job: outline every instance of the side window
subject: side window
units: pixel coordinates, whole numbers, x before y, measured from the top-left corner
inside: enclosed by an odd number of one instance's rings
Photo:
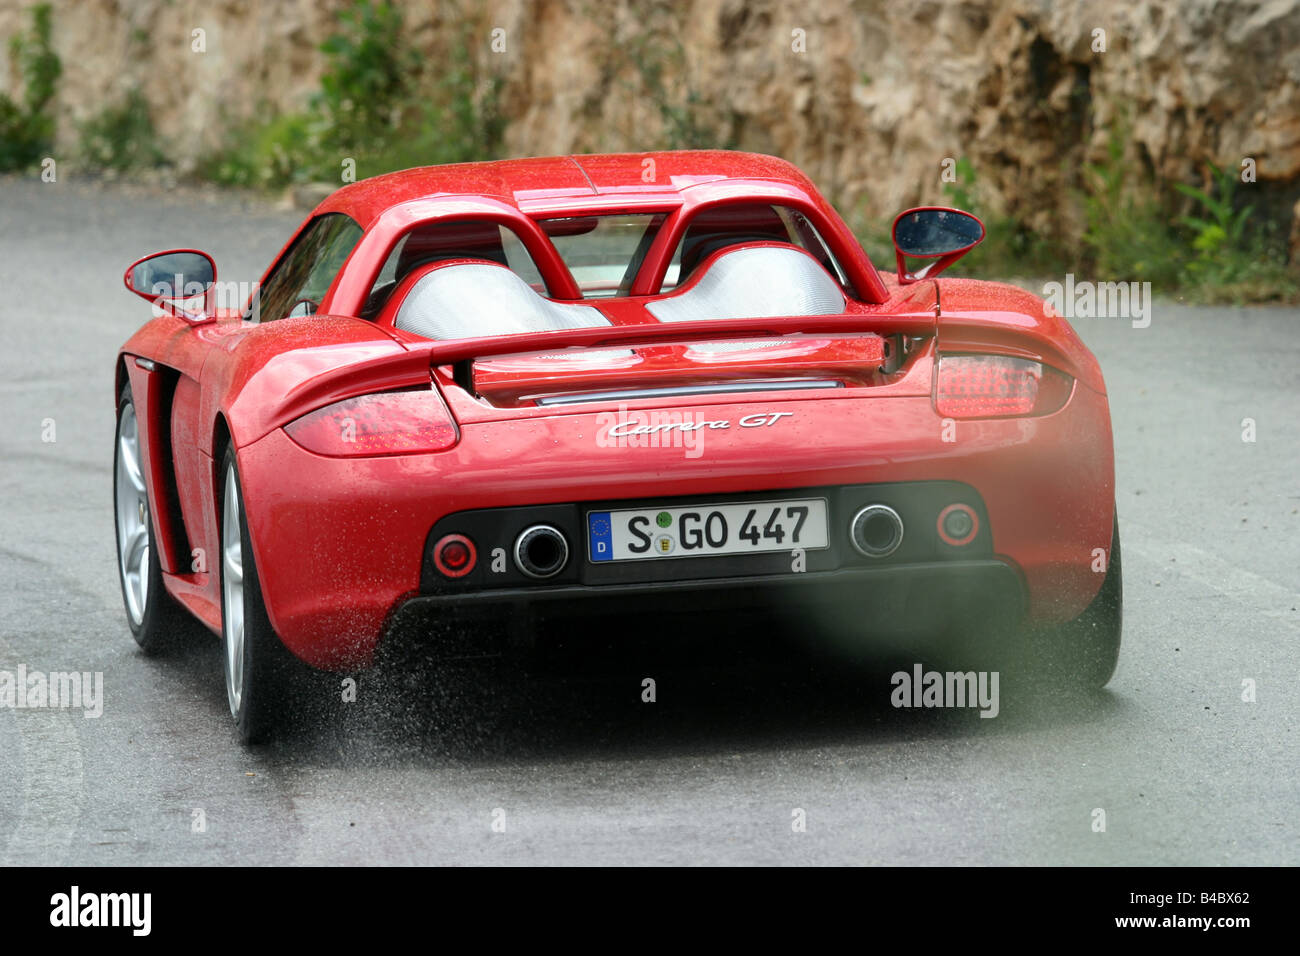
[[[362,229],[348,216],[333,212],[320,217],[310,225],[276,265],[259,291],[259,320],[265,322],[292,316],[310,315],[316,312],[326,292],[362,234]]]

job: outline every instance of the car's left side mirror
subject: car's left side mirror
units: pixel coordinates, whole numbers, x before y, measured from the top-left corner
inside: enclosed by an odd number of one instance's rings
[[[985,236],[984,226],[977,217],[957,209],[931,206],[910,209],[900,214],[893,223],[892,236],[896,252],[896,262],[900,284],[907,284],[936,276],[980,242]],[[905,257],[930,259],[934,260],[915,272],[907,270]]]
[[[209,294],[216,280],[215,262],[206,252],[190,249],[177,249],[150,255],[131,264],[124,274],[124,285],[129,291],[191,322],[204,321],[211,317],[212,311],[209,307]]]

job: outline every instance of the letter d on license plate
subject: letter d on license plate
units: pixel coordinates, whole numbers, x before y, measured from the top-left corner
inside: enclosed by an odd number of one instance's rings
[[[588,513],[589,560],[593,562],[678,558],[827,548],[827,508],[825,499],[801,499],[795,500],[678,506]]]

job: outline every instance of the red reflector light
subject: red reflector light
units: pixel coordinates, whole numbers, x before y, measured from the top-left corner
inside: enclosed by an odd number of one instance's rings
[[[449,411],[436,389],[363,395],[337,402],[307,414],[285,426],[285,430],[296,443],[316,454],[335,457],[399,455],[438,451],[451,447],[457,440],[457,431]]]
[[[978,514],[969,506],[961,503],[955,503],[947,506],[939,513],[936,525],[939,536],[949,546],[963,546],[974,540],[979,530]]]
[[[1005,356],[985,355],[946,355],[939,358],[934,403],[940,416],[955,418],[990,418],[1049,414],[1060,409],[1068,399],[1073,386],[1073,379],[1038,362]]]
[[[470,551],[467,545],[458,541],[453,541],[444,546],[440,554],[443,564],[452,571],[459,571],[466,567],[470,558]]]
[[[463,577],[472,571],[476,562],[476,550],[472,541],[465,536],[453,534],[442,537],[435,545],[433,550],[435,566],[440,573],[449,578]]]

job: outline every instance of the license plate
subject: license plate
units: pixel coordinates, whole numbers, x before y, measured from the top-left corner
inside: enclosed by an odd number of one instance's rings
[[[718,504],[593,512],[588,512],[589,559],[593,562],[693,557],[820,549],[828,547],[826,499],[792,500]]]

